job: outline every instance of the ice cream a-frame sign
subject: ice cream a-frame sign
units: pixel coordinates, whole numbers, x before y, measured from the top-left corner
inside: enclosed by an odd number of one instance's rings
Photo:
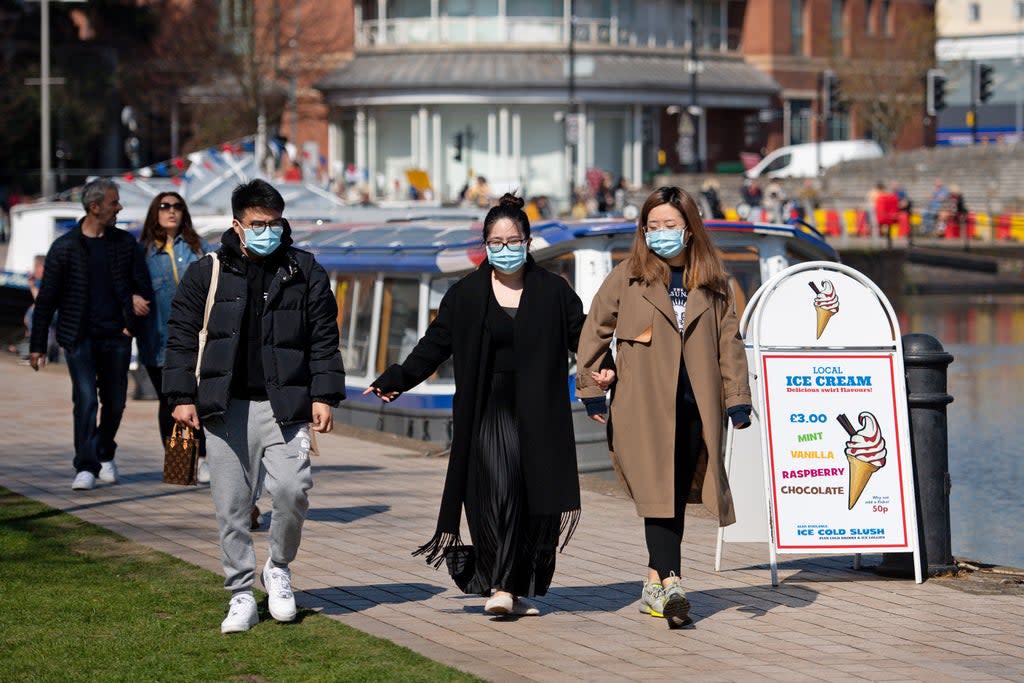
[[[753,348],[751,372],[757,377],[756,388],[772,546],[773,575],[775,553],[838,553],[915,552],[915,566],[920,570],[907,406],[900,331],[896,317],[884,294],[868,279],[851,268],[830,262],[812,262],[791,267],[768,281],[751,301],[753,309],[747,341]]]

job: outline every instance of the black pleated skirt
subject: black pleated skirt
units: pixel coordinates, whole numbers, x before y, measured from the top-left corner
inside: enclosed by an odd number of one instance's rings
[[[515,374],[511,372],[495,372],[470,458],[466,497],[466,517],[475,552],[475,573],[464,592],[485,595],[492,589],[526,597],[546,594],[554,572],[556,547],[559,533],[560,515],[530,515],[528,506],[527,487],[522,468],[516,411]]]

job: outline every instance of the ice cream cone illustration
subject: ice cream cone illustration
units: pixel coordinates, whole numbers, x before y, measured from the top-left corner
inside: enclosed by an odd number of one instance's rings
[[[822,280],[820,289],[813,281],[808,283],[815,293],[814,304],[817,318],[816,333],[816,339],[820,339],[829,321],[839,310],[839,301],[832,283],[828,280]]]
[[[849,470],[848,509],[852,509],[860,497],[872,476],[885,465],[887,452],[884,439],[881,435],[877,419],[872,413],[865,411],[858,414],[859,430],[855,429],[845,414],[840,414],[837,419],[850,436],[844,452],[848,460]]]

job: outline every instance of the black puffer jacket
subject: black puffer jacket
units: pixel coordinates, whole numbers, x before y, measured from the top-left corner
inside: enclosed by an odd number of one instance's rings
[[[335,406],[345,398],[345,375],[340,354],[336,303],[325,271],[310,253],[289,247],[287,238],[274,256],[282,261],[270,286],[261,321],[262,353],[267,393],[277,423],[284,425],[311,421],[313,400]],[[207,293],[212,273],[212,258],[204,257],[188,268],[175,294],[170,315],[162,386],[170,405],[195,404],[201,420],[224,413],[229,403],[232,376],[247,299],[246,265],[238,237],[231,228],[224,233],[217,255],[221,263],[220,280],[209,321],[207,342],[202,359],[200,382],[197,389],[194,370]]]
[[[47,336],[54,314],[59,312],[56,333],[58,343],[65,348],[72,348],[86,336],[88,325],[85,317],[89,309],[88,257],[84,240],[91,239],[82,234],[80,220],[78,226],[54,241],[46,255],[44,275],[35,303],[30,344],[30,352],[46,353],[47,347]],[[143,319],[134,314],[132,298],[136,294],[151,302],[153,298],[152,287],[142,248],[129,232],[112,227],[107,228],[102,238],[107,244],[107,255],[115,293],[120,304],[127,329],[134,335],[138,334]]]

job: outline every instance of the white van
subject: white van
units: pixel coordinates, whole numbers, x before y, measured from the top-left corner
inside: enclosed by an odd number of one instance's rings
[[[807,143],[782,147],[771,152],[745,173],[747,178],[764,178],[813,177],[818,175],[818,167],[824,169],[846,160],[881,158],[884,154],[883,150],[877,142],[869,140],[852,140],[848,141],[827,141],[819,143]]]

